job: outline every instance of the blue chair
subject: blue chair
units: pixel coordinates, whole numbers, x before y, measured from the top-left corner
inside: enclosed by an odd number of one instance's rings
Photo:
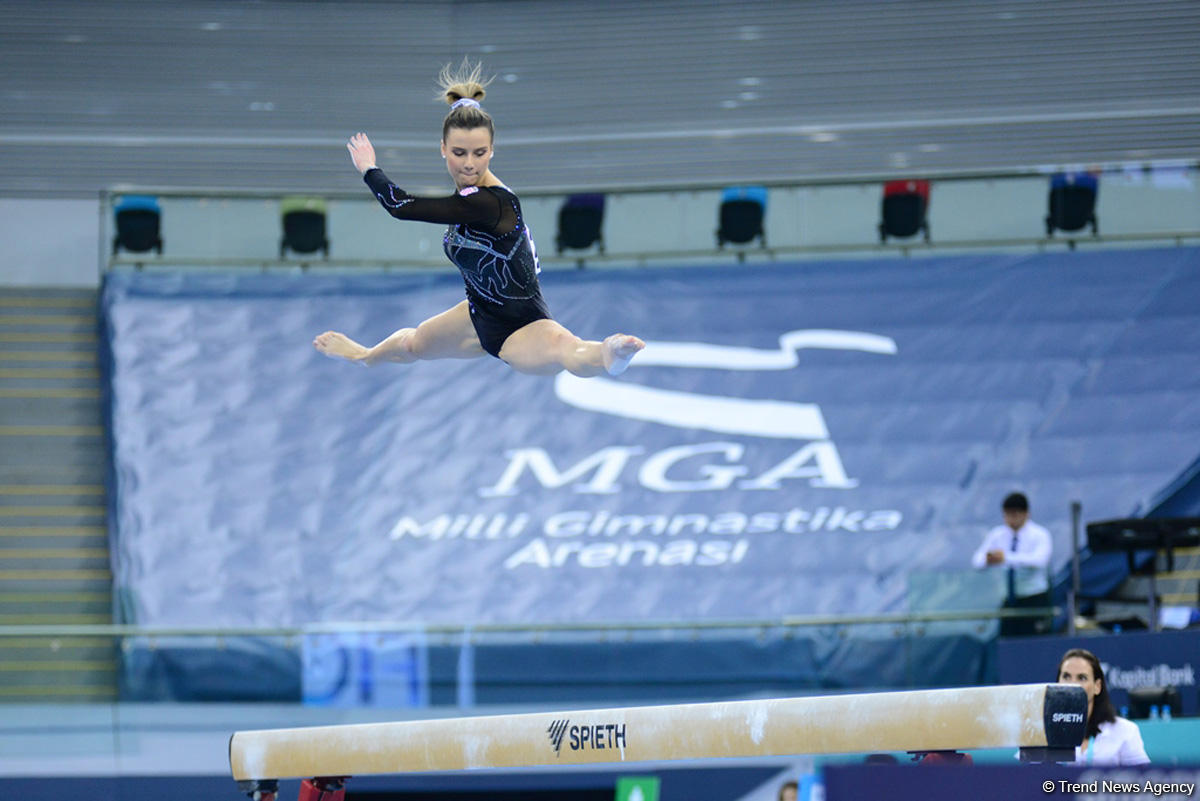
[[[1095,213],[1095,205],[1098,192],[1098,179],[1094,174],[1083,172],[1059,172],[1051,176],[1048,206],[1048,213],[1045,219],[1047,236],[1052,237],[1055,231],[1072,232],[1082,230],[1090,224],[1093,236],[1098,236],[1098,223]]]
[[[767,188],[762,186],[727,187],[722,193],[719,215],[719,226],[716,232],[718,249],[723,248],[726,243],[741,244],[752,242],[755,238],[759,239],[761,247],[766,248],[764,224],[765,211],[767,202]]]
[[[116,233],[113,240],[113,256],[123,248],[129,252],[142,253],[154,250],[161,255],[163,250],[163,243],[160,232],[161,220],[161,210],[156,196],[144,195],[126,195],[121,197],[114,207]]]

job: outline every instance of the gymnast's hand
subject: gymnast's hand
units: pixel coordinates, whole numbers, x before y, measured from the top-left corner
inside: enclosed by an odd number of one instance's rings
[[[376,167],[376,159],[374,149],[365,133],[359,132],[354,135],[347,144],[354,166],[363,174],[370,169]]]

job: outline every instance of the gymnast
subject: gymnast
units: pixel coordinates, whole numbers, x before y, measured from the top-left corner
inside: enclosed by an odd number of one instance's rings
[[[582,340],[552,318],[539,289],[536,249],[525,224],[517,196],[492,173],[489,166],[494,153],[493,119],[479,104],[486,94],[481,65],[465,61],[455,70],[445,66],[438,77],[442,98],[452,106],[443,122],[441,153],[457,191],[448,197],[434,198],[415,197],[391,182],[377,165],[374,148],[365,133],[356,133],[347,144],[353,163],[382,205],[396,219],[447,224],[443,248],[464,278],[466,300],[412,328],[402,328],[368,349],[340,332],[328,331],[315,337],[313,345],[324,354],[369,366],[383,362],[408,363],[419,360],[480,357],[486,353],[499,358],[521,373],[552,376],[564,369],[580,377],[621,374],[645,343],[637,337],[616,333],[601,341]]]

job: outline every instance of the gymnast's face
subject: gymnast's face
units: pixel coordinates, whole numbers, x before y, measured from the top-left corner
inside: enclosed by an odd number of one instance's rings
[[[488,172],[493,152],[491,137],[486,126],[468,129],[458,128],[450,128],[445,139],[441,142],[441,152],[446,161],[447,169],[458,189],[478,185],[480,181]]]
[[[1088,717],[1090,718],[1094,699],[1101,691],[1102,681],[1094,676],[1091,664],[1087,660],[1080,657],[1071,657],[1063,662],[1058,679],[1059,683],[1070,684],[1082,686],[1087,694],[1088,704]]]

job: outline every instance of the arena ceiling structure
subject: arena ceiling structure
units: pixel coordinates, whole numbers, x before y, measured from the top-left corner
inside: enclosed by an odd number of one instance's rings
[[[130,2],[126,0],[6,0],[0,17],[0,196],[85,196],[120,185],[328,192],[360,190],[343,145],[356,130],[370,133],[387,172],[414,192],[447,186],[436,147],[444,108],[434,100],[434,78],[441,65],[470,55],[495,76],[484,105],[498,121],[496,172],[524,192],[661,188],[744,182],[778,183],[997,173],[1070,167],[1195,163],[1200,151],[1200,5],[1188,0],[990,0],[934,2],[728,0],[447,2]]]

